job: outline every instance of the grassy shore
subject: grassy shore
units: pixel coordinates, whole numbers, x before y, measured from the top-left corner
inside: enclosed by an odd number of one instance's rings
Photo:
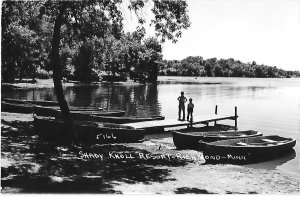
[[[42,143],[35,133],[32,123],[32,115],[1,112],[1,119],[1,173],[1,179],[2,193],[105,193],[128,194],[186,194],[190,193],[197,194],[300,194],[300,178],[285,173],[276,169],[264,169],[247,166],[229,165],[225,164],[213,165],[204,164],[205,160],[201,156],[201,152],[189,150],[176,150],[172,142],[172,138],[167,134],[163,134],[159,137],[147,136],[143,143],[132,143],[84,146],[65,146]]]

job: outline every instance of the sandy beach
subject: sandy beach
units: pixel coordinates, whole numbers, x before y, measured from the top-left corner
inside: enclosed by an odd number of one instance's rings
[[[176,150],[171,137],[154,138],[148,137],[142,143],[131,143],[85,146],[55,146],[40,142],[34,131],[32,123],[33,115],[1,112],[1,126],[2,142],[1,149],[2,193],[105,193],[128,194],[244,194],[300,194],[300,178],[276,169],[267,169],[259,168],[259,164],[255,167],[224,164],[211,165],[206,164],[201,152],[190,150]]]

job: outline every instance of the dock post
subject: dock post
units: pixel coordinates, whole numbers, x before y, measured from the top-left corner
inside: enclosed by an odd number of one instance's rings
[[[193,127],[193,121],[192,120],[188,122],[190,123],[188,124],[187,125],[187,129],[189,129]]]
[[[237,132],[237,106],[235,106],[235,129]]]
[[[215,108],[215,115],[217,115],[218,105],[216,105]],[[215,121],[214,124],[215,126],[217,123],[217,121]]]

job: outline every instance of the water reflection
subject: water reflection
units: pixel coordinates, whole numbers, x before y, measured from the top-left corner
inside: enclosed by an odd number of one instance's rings
[[[4,88],[3,90],[2,88],[1,96],[4,97],[17,99],[21,99],[40,100],[45,100],[49,101],[53,100],[56,101],[56,98],[54,94],[54,89],[52,88],[37,88],[20,89],[14,88]]]
[[[161,115],[161,109],[160,104],[158,100],[158,88],[156,84],[138,85],[119,85],[111,83],[105,83],[101,85],[65,87],[65,97],[69,105],[76,106],[90,106],[101,107],[107,109],[116,109],[125,110],[127,116],[142,116]],[[19,99],[46,100],[56,100],[53,88],[43,88],[41,89],[17,89],[11,90],[7,89],[2,92],[2,96],[10,98]]]

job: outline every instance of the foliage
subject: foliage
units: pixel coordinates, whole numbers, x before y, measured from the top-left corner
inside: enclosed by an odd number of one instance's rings
[[[75,79],[81,81],[85,82],[98,80],[99,77],[95,71],[95,66],[96,68],[95,61],[95,57],[94,59],[95,53],[95,43],[94,45],[95,40],[91,39],[87,39],[79,48],[78,54],[75,55],[74,62],[75,71],[74,72]]]
[[[12,82],[17,76],[21,79],[25,76],[35,78],[37,69],[44,68],[45,62],[44,53],[41,53],[48,44],[43,38],[45,29],[43,29],[42,22],[45,18],[38,18],[37,13],[37,7],[39,6],[39,2],[14,2],[8,1],[2,3],[2,50],[2,61],[2,80]]]
[[[121,0],[103,1],[91,1],[6,1],[2,2],[2,48],[7,49],[2,51],[2,80],[6,82],[13,82],[15,78],[32,77],[51,77],[53,68],[50,64],[50,57],[51,43],[55,19],[58,15],[63,5],[64,9],[61,27],[60,56],[60,66],[61,78],[76,80],[85,82],[99,80],[103,74],[114,76],[119,76],[132,79],[136,81],[141,81],[156,82],[158,71],[158,65],[162,58],[162,50],[160,42],[169,39],[176,43],[178,37],[182,35],[182,29],[187,29],[190,25],[189,19],[186,10],[188,5],[183,1],[153,1],[152,8],[155,17],[151,22],[157,33],[155,38],[145,38],[145,16],[139,14],[138,10],[140,10],[148,3],[141,1],[130,1],[129,9],[135,12],[139,20],[139,24],[136,31],[124,34],[123,29],[123,14],[120,10],[119,6],[122,2]]]
[[[296,71],[285,71],[282,69],[277,69],[279,68],[263,65],[257,65],[256,62],[248,63],[244,63],[238,60],[234,60],[233,58],[227,59],[222,59],[218,60],[215,58],[204,60],[201,56],[197,56],[193,57],[190,56],[180,61],[176,60],[163,60],[159,68],[159,75],[184,76],[188,76],[225,77],[252,77],[265,78],[294,77],[300,77],[300,72]]]

